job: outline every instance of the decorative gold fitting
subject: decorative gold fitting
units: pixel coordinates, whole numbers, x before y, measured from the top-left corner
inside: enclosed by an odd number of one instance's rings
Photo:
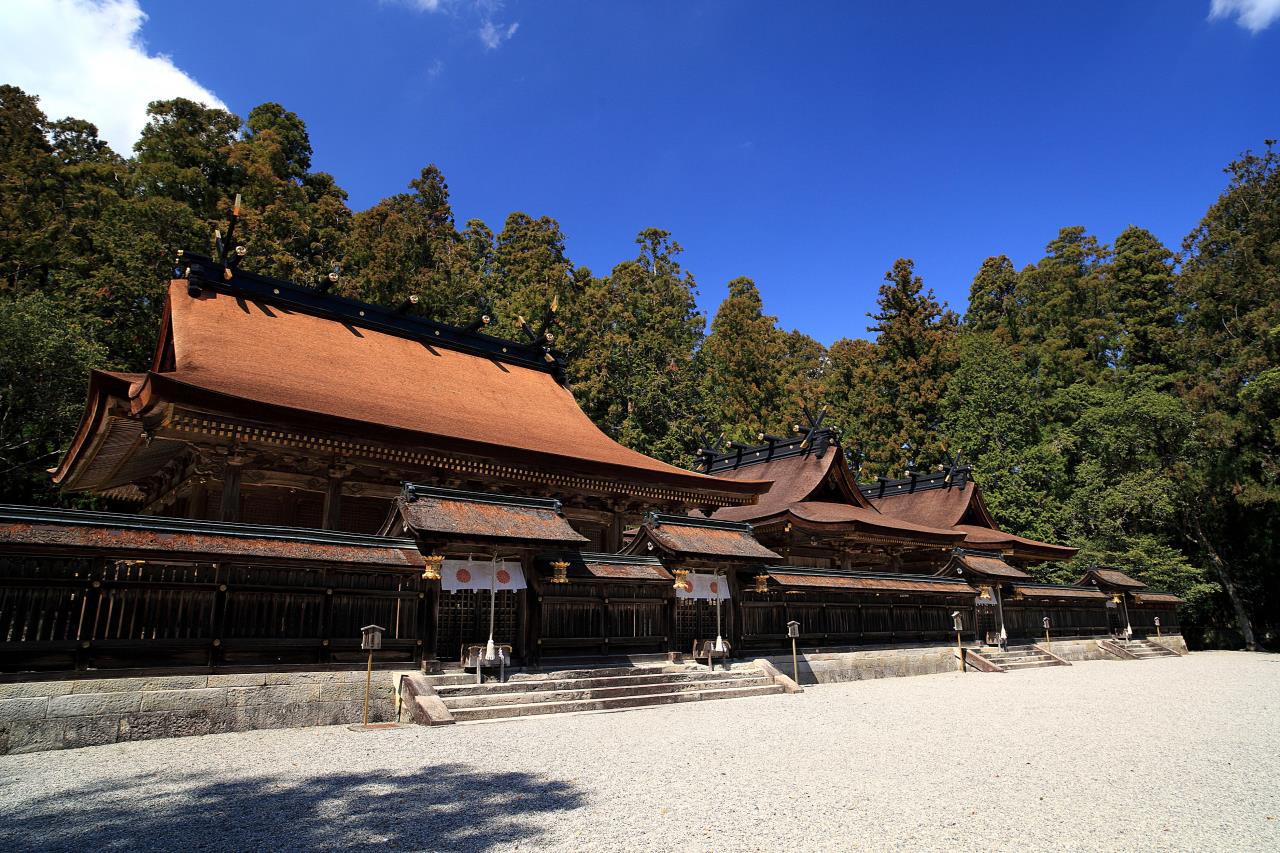
[[[441,580],[441,570],[444,559],[443,555],[431,555],[424,557],[424,567],[422,577],[425,580]]]
[[[567,570],[570,564],[566,561],[555,561],[550,564],[553,572],[550,582],[554,584],[565,584],[569,582],[567,575]]]
[[[678,591],[691,591],[691,583],[687,578],[689,571],[685,569],[677,569],[673,571],[675,578],[673,588]]]
[[[766,573],[760,573],[754,576],[755,586],[754,591],[758,593],[768,593],[768,581],[769,575]]]
[[[980,586],[979,597],[983,601],[991,600],[992,596],[992,588],[987,585]]]

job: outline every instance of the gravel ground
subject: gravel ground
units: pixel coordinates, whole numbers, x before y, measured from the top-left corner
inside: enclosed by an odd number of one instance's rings
[[[0,757],[0,849],[115,850],[373,849],[774,850],[1280,850],[1280,655],[1210,652],[1179,659],[1090,663],[997,675],[957,673],[813,687],[807,693],[661,707],[637,711],[361,733],[341,727],[258,732],[112,745],[62,752]]]

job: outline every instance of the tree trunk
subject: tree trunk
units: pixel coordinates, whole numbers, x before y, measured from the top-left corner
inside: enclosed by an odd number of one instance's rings
[[[1235,612],[1237,624],[1242,633],[1247,651],[1255,651],[1257,647],[1253,630],[1245,605],[1237,590],[1228,567],[1204,533],[1198,513],[1193,511],[1186,514],[1194,533],[1193,541],[1202,548],[1209,558],[1226,592]]]

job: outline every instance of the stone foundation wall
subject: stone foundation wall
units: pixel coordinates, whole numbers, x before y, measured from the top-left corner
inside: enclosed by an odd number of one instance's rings
[[[278,728],[357,723],[362,721],[365,671],[230,674],[0,683],[0,754],[72,748],[134,740]],[[370,721],[392,721],[395,717],[395,690],[402,672],[374,672],[370,700]]]
[[[1056,639],[1046,645],[1043,640],[1036,644],[1062,659],[1070,662],[1114,659],[1099,646],[1096,638],[1084,638],[1080,639]]]
[[[921,675],[960,671],[956,648],[951,646],[872,647],[835,651],[819,651],[801,652],[798,659],[799,681],[802,685],[833,683],[879,678]],[[792,659],[789,654],[765,656],[772,665],[789,677],[792,673]]]
[[[1182,655],[1188,654],[1188,648],[1184,637],[1180,634],[1167,634],[1163,634],[1158,638],[1153,634],[1145,638],[1150,641],[1164,646]]]

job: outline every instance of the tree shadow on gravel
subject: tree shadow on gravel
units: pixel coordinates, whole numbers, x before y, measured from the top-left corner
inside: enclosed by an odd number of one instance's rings
[[[530,817],[575,809],[585,803],[583,793],[571,783],[541,779],[529,773],[489,772],[460,764],[447,764],[405,774],[376,776],[344,772],[301,779],[269,774],[225,781],[179,771],[129,777],[129,788],[108,788],[98,783],[19,805],[9,783],[0,787],[0,848],[17,851],[232,850],[420,850],[483,851],[500,844],[527,843],[535,847],[543,830]]]

